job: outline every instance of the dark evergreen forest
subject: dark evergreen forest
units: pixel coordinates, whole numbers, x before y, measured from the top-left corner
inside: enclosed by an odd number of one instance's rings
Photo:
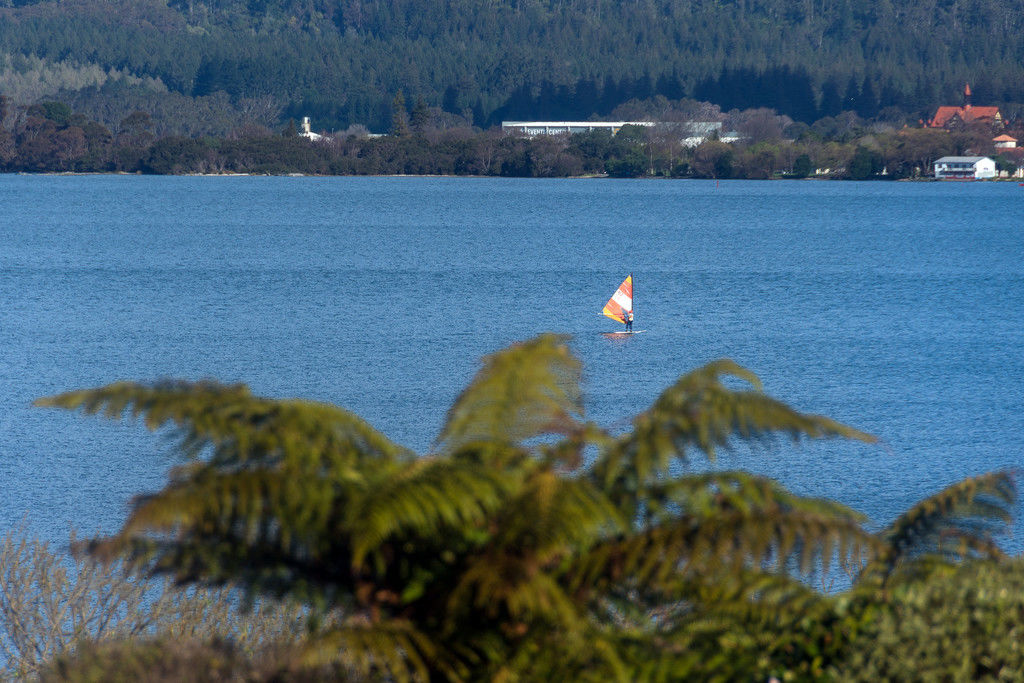
[[[584,118],[607,115],[622,102],[661,95],[671,100],[686,97],[713,102],[724,110],[767,107],[806,123],[847,110],[869,119],[889,109],[915,121],[943,103],[959,104],[964,82],[971,83],[975,102],[1009,107],[1023,101],[1024,5],[986,0],[535,0],[115,0],[0,0],[0,91],[20,105],[55,97],[109,125],[136,110],[151,112],[169,134],[220,134],[239,120],[271,125],[309,114],[317,129],[339,129],[358,122],[377,132],[389,129],[390,104],[398,90],[482,127],[515,118]]]

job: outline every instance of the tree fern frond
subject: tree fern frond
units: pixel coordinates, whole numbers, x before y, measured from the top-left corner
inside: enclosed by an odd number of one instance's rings
[[[829,599],[802,581],[784,574],[747,569],[724,575],[685,575],[668,582],[664,588],[666,596],[676,603],[686,605],[680,618],[667,618],[660,621],[667,628],[678,628],[680,624],[689,624],[696,613],[725,617],[732,622],[764,622],[781,623],[808,618],[816,611],[828,607]]]
[[[616,681],[627,683],[637,680],[633,675],[635,669],[621,656],[625,653],[615,638],[603,629],[590,628],[579,632],[568,632],[554,628],[536,629],[507,656],[495,678],[504,675],[508,680],[529,681],[574,681],[600,683]]]
[[[515,497],[508,501],[497,520],[500,526],[490,546],[503,548],[510,552],[534,552],[540,561],[546,564],[570,553],[575,548],[587,546],[596,539],[622,531],[628,524],[598,489],[585,479],[569,479],[550,469],[545,469],[532,473]]]
[[[361,623],[351,618],[348,623],[312,637],[302,653],[304,663],[308,665],[339,663],[356,673],[374,680],[392,680],[402,682],[431,681],[430,671],[440,671],[451,681],[462,680],[465,669],[457,662],[445,657],[432,639],[409,623],[399,619]]]
[[[635,418],[632,432],[623,436],[615,447],[608,449],[595,467],[595,472],[609,487],[624,477],[646,482],[667,471],[672,460],[687,461],[694,451],[700,451],[713,461],[719,448],[728,447],[735,438],[747,441],[763,441],[779,435],[787,435],[794,440],[802,438],[846,437],[873,443],[875,437],[822,416],[802,414],[787,405],[760,392],[760,383],[754,374],[729,360],[719,360],[682,377],[656,400],[652,407]],[[752,383],[756,391],[735,391],[723,384],[722,377],[732,377]]]
[[[992,539],[993,534],[1003,530],[1011,517],[1011,507],[1016,497],[1016,488],[1013,476],[1009,472],[999,471],[965,479],[952,485],[915,505],[879,534],[884,548],[862,574],[861,581],[886,580],[900,564],[917,556],[940,554],[955,558],[979,557],[999,557],[1002,553]]]
[[[547,334],[487,356],[483,360],[483,366],[471,383],[460,395],[450,409],[438,440],[443,450],[452,451],[469,442],[486,441],[517,445],[536,437],[548,434],[565,434],[577,429],[578,418],[582,413],[582,399],[580,387],[581,365],[569,350],[564,337]]]
[[[569,561],[578,548],[588,546],[601,537],[624,529],[626,525],[614,507],[586,480],[565,478],[547,467],[534,472],[490,522],[494,529],[488,542],[470,560],[453,591],[447,608],[450,614],[460,614],[460,606],[470,605],[489,614],[527,622],[538,619],[554,621],[566,628],[573,624],[580,628],[582,616],[577,603],[558,580],[557,568]]]
[[[793,562],[803,572],[819,567],[827,568],[837,556],[851,555],[857,557],[875,552],[877,540],[861,528],[855,518],[843,515],[837,516],[828,509],[816,510],[811,506],[788,507],[780,505],[755,508],[708,510],[699,515],[684,515],[626,536],[598,543],[586,553],[581,553],[567,575],[567,581],[574,590],[586,586],[615,584],[628,579],[643,585],[657,586],[681,573],[699,573],[728,574],[767,564],[782,568]]]
[[[656,520],[662,515],[674,518],[681,513],[699,516],[711,516],[727,509],[752,513],[778,508],[811,512],[826,516],[864,522],[865,516],[847,506],[829,499],[804,497],[793,494],[774,480],[742,471],[716,471],[661,480],[647,488],[649,506],[653,507],[651,518]]]
[[[446,530],[479,525],[503,504],[518,480],[502,471],[444,458],[430,457],[421,459],[377,484],[355,504],[349,506],[345,525],[352,535],[352,563],[357,567],[390,536],[400,532],[426,537],[446,535]]]
[[[82,410],[87,414],[102,414],[114,420],[123,416],[142,418],[148,429],[155,430],[166,425],[174,425],[180,437],[180,449],[186,457],[197,457],[209,449],[212,462],[225,466],[239,466],[253,460],[293,457],[323,460],[329,465],[351,464],[354,459],[369,457],[385,459],[409,458],[412,453],[394,444],[354,414],[329,404],[293,399],[276,400],[253,396],[245,385],[223,385],[215,382],[164,381],[149,385],[129,382],[120,382],[96,389],[76,391],[37,400],[36,405]]]
[[[489,620],[504,624],[514,632],[521,623],[522,627],[539,620],[555,623],[563,630],[578,630],[585,627],[585,615],[564,588],[530,555],[516,555],[489,551],[474,558],[462,573],[458,583],[450,593],[446,613],[451,628],[471,610],[485,614]]]

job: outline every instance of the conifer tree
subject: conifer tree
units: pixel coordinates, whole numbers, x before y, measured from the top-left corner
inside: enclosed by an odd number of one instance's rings
[[[426,104],[422,96],[418,96],[409,120],[412,131],[418,133],[422,133],[429,122],[430,114]]]
[[[391,123],[390,134],[397,136],[405,136],[409,134],[409,117],[404,96],[400,89],[391,103]]]

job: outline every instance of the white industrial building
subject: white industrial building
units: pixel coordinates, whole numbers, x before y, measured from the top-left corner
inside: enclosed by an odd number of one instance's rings
[[[984,179],[997,177],[995,163],[992,158],[977,156],[946,156],[934,161],[934,170],[935,178],[942,179]]]
[[[529,137],[545,135],[573,134],[590,132],[596,130],[610,130],[613,136],[624,126],[629,125],[649,127],[654,126],[655,122],[645,121],[596,122],[588,121],[567,121],[557,122],[535,121],[526,122],[516,121],[502,121],[502,129],[507,132],[519,132]]]
[[[722,123],[714,121],[663,122],[641,121],[620,121],[612,122],[590,121],[502,121],[502,129],[506,132],[517,132],[531,138],[541,135],[569,135],[589,132],[597,130],[608,130],[615,136],[623,126],[663,127],[677,130],[682,137],[680,141],[683,146],[692,148],[713,137],[723,142],[731,143],[740,139],[739,133],[722,131]]]

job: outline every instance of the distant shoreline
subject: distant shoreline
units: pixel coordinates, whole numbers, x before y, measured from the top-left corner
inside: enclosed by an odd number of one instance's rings
[[[812,176],[802,178],[784,177],[762,178],[712,178],[645,176],[629,178],[614,177],[607,174],[592,174],[548,177],[458,174],[354,174],[262,173],[235,172],[231,173],[156,173],[113,171],[12,171],[0,173],[0,175],[41,176],[109,176],[218,178],[243,177],[316,178],[434,178],[485,179],[490,178],[546,180],[631,180],[717,182],[722,181],[811,181],[860,182],[883,183],[888,182],[943,183],[1024,182],[1022,178],[946,179],[930,177],[902,178],[890,177],[876,177],[860,180],[840,177]]]

